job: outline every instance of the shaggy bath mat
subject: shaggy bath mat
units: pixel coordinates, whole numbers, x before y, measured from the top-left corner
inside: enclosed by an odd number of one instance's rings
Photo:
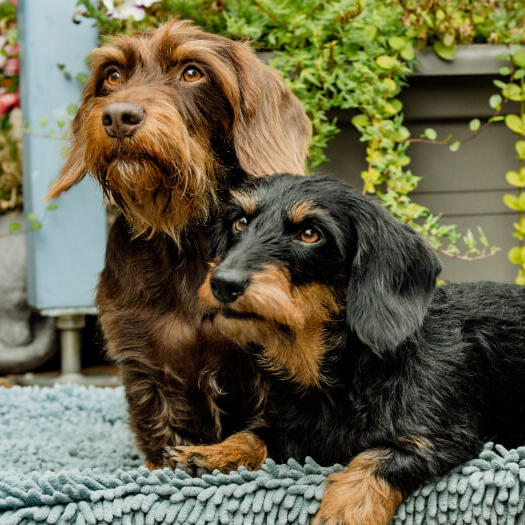
[[[338,466],[324,468],[311,461],[302,466],[293,460],[286,465],[277,465],[269,459],[259,472],[249,472],[244,469],[225,475],[219,473],[192,478],[183,472],[166,470],[150,472],[142,466],[143,460],[135,447],[129,431],[122,388],[102,389],[73,386],[58,386],[50,389],[24,388],[0,389],[0,524],[39,523],[66,523],[89,524],[102,523],[145,524],[166,523],[189,524],[268,524],[307,523],[317,509],[324,490],[323,481],[327,475],[342,468]],[[419,489],[399,509],[393,524],[524,524],[523,510],[525,501],[525,447],[510,451],[488,444],[478,458],[467,463],[440,479]]]

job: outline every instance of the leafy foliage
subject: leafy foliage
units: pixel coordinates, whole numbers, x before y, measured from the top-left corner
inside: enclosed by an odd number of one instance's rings
[[[490,255],[496,250],[490,248],[482,231],[477,238],[469,231],[462,236],[454,226],[441,224],[440,217],[411,199],[410,195],[421,178],[410,171],[408,151],[411,141],[410,132],[403,124],[402,104],[397,97],[413,67],[416,47],[432,44],[442,57],[452,59],[457,43],[483,42],[516,43],[525,40],[525,6],[520,2],[488,0],[473,2],[469,0],[367,0],[335,0],[328,2],[315,0],[161,0],[146,9],[146,16],[139,21],[111,16],[93,0],[78,0],[82,15],[94,19],[103,35],[147,29],[158,25],[170,17],[189,18],[204,29],[238,39],[249,39],[258,50],[275,52],[270,64],[280,71],[302,102],[315,127],[310,162],[312,169],[327,160],[324,148],[338,130],[337,120],[332,116],[335,109],[350,109],[357,113],[352,120],[366,146],[367,169],[361,173],[364,193],[375,193],[394,216],[420,231],[435,248],[448,255],[469,260]],[[422,141],[446,144],[454,152],[464,142],[450,138],[438,141],[434,130],[427,129]],[[475,137],[486,125],[475,118],[469,125]],[[501,100],[491,97],[491,104],[496,110],[494,120],[503,118],[499,115]],[[515,88],[509,86],[502,97],[515,96]],[[458,245],[461,241],[464,245],[463,255]]]
[[[504,121],[507,127],[519,137],[515,145],[517,164],[517,170],[507,172],[505,176],[507,183],[515,189],[515,193],[504,194],[503,201],[507,207],[517,212],[517,222],[513,223],[513,236],[518,239],[518,245],[511,248],[508,254],[509,261],[519,267],[516,279],[517,284],[525,285],[525,50],[519,46],[510,46],[509,55],[501,57],[511,61],[511,67],[508,72],[509,78],[508,82],[497,81],[497,85],[501,90],[502,95],[493,95],[499,97],[497,101],[501,104],[503,100],[511,100],[519,103],[519,114],[507,114]]]

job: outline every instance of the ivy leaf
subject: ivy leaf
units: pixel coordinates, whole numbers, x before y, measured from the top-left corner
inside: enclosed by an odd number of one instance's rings
[[[388,94],[393,94],[398,88],[398,87],[395,81],[390,78],[385,78],[382,82],[382,87],[387,93]]]
[[[516,142],[515,146],[518,156],[518,158],[522,160],[525,159],[525,141],[523,140],[518,140],[520,141]]]
[[[33,223],[39,220],[37,215],[33,213],[29,213],[26,217],[27,221]]]
[[[72,103],[67,106],[67,112],[70,116],[74,116],[75,115],[77,111],[77,107],[76,104]]]
[[[398,60],[394,57],[387,55],[382,55],[376,58],[376,63],[382,68],[388,70],[396,68],[400,65]]]
[[[478,130],[479,130],[481,123],[479,119],[475,118],[470,121],[469,126],[470,130],[474,132]]]
[[[406,140],[410,137],[410,131],[404,126],[402,126],[392,134],[392,139],[398,142],[400,142]]]
[[[84,73],[78,73],[75,77],[76,81],[80,83],[83,87],[86,84],[89,77],[88,74]]]
[[[502,91],[503,95],[507,98],[514,101],[520,101],[524,99],[521,88],[517,84],[511,83],[505,86]]]
[[[456,49],[456,45],[454,42],[451,46],[446,46],[442,41],[438,41],[434,43],[433,47],[437,55],[441,58],[448,61],[452,61],[455,57]]]
[[[449,149],[450,151],[454,152],[458,151],[461,144],[460,141],[456,140],[457,141],[454,141],[450,144]]]
[[[393,36],[389,38],[388,42],[391,48],[397,51],[399,51],[404,48],[407,42],[405,38],[398,36]]]
[[[403,48],[400,53],[403,59],[410,61],[414,59],[415,55],[413,44],[409,42]]]
[[[525,168],[522,168],[519,173],[515,171],[510,171],[506,173],[505,177],[507,182],[511,185],[518,187],[525,187]]]
[[[31,229],[36,230],[42,229],[41,228],[42,226],[40,222],[34,222],[36,223],[32,224]]]
[[[365,114],[359,114],[352,117],[351,121],[354,126],[359,127],[365,127],[369,125],[370,123],[369,117]]]
[[[402,103],[400,100],[396,99],[392,99],[391,101],[386,104],[384,108],[386,113],[388,117],[392,116],[400,112],[402,108]]]
[[[521,49],[521,50],[514,54],[512,58],[513,62],[517,67],[525,69],[525,49]]]
[[[499,74],[503,76],[507,76],[511,74],[511,69],[508,67],[503,67],[499,68]]]
[[[380,172],[374,168],[370,168],[369,170],[361,172],[361,177],[364,182],[364,190],[369,193],[375,193],[375,185],[379,182],[380,176]]]
[[[525,260],[525,248],[524,248],[516,246],[509,250],[508,255],[509,261],[514,264],[522,264]]]
[[[502,98],[499,94],[493,94],[489,99],[489,104],[491,108],[498,110],[501,108]]]
[[[432,140],[436,140],[437,138],[437,132],[432,128],[427,128],[426,130],[425,128],[424,134],[428,139]]]
[[[55,203],[52,203],[48,204],[46,208],[47,210],[51,210],[52,211],[57,209],[58,207],[59,206]]]
[[[503,201],[506,205],[508,207],[514,210],[519,211],[525,211],[525,192],[518,196],[511,194],[505,194],[503,197]]]
[[[9,231],[12,232],[19,230],[21,230],[21,225],[17,223],[11,223],[9,227]]]
[[[515,133],[521,135],[525,135],[525,116],[521,118],[517,115],[513,114],[505,115],[505,123],[508,128]]]

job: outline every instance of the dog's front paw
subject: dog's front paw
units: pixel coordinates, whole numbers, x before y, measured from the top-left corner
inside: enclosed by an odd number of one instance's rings
[[[250,432],[241,432],[231,436],[224,441],[218,444],[202,446],[184,446],[166,447],[164,455],[171,468],[177,468],[181,463],[192,468],[199,467],[211,471],[217,469],[224,473],[237,469],[241,466],[245,466],[249,470],[255,470],[259,468],[266,458],[266,447],[262,441]]]
[[[152,462],[152,461],[147,460],[145,463],[145,467],[149,470],[152,471],[162,469],[166,466],[165,465]]]
[[[327,480],[327,486],[319,510],[312,520],[312,525],[377,525],[380,523],[373,520],[373,516],[366,516],[367,512],[361,503],[355,501],[355,494],[350,494],[349,488],[337,474],[330,476]]]
[[[349,465],[347,469],[329,476],[326,481],[327,486],[319,509],[312,521],[312,525],[388,525],[402,500],[401,493],[390,485],[387,481],[375,475],[375,467],[377,463],[375,450],[358,455]]]
[[[164,452],[164,457],[171,468],[191,467],[190,468],[201,466],[209,470],[211,466],[205,459],[206,454],[204,450],[209,447],[205,446],[186,446],[180,445],[173,447],[165,447]]]

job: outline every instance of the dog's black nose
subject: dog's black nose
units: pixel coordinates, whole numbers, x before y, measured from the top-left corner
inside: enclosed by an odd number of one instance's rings
[[[131,136],[143,121],[144,115],[144,111],[142,107],[136,104],[129,102],[118,102],[107,105],[102,114],[102,122],[105,133],[110,137],[120,139]]]
[[[210,287],[215,298],[222,303],[229,303],[234,301],[244,293],[249,284],[249,278],[241,271],[229,269],[217,269],[210,278]]]

